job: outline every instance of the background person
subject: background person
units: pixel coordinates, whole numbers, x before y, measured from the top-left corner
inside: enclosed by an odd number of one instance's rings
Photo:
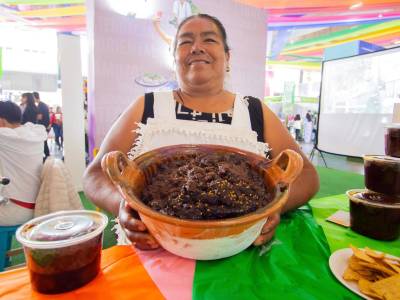
[[[22,119],[22,124],[29,122],[36,124],[37,122],[38,113],[39,113],[32,93],[23,93],[21,97],[21,103],[23,103],[24,109],[23,108]]]
[[[8,226],[21,224],[27,221],[33,217],[35,201],[40,185],[40,177],[43,163],[43,141],[47,139],[47,134],[45,128],[41,125],[32,124],[31,121],[21,126],[21,112],[18,105],[10,101],[4,102],[0,101],[0,174],[10,179],[10,183],[2,188],[0,198],[0,226]]]
[[[58,106],[57,105],[56,112],[51,115],[51,120],[50,122],[54,132],[56,145],[57,145],[59,150],[63,147],[63,116],[62,111],[60,106]]]
[[[311,111],[308,111],[305,118],[304,125],[304,142],[307,143],[311,143],[312,134],[313,126],[313,122],[312,118]]]
[[[138,218],[137,212],[131,209],[123,200],[115,187],[101,170],[101,158],[108,152],[118,150],[130,154],[131,158],[158,147],[177,144],[187,144],[191,137],[187,132],[198,133],[202,138],[204,143],[234,146],[263,155],[268,143],[271,148],[270,153],[271,159],[286,149],[292,149],[301,154],[304,160],[304,167],[298,179],[293,183],[288,201],[282,212],[294,209],[304,204],[315,194],[319,187],[318,176],[315,169],[301,151],[286,129],[272,111],[259,100],[253,97],[242,97],[223,88],[225,76],[230,70],[230,52],[224,27],[218,19],[208,15],[200,14],[185,19],[178,28],[173,48],[179,87],[176,91],[153,93],[140,97],[127,108],[108,132],[101,146],[98,154],[86,170],[83,183],[85,194],[98,206],[119,216],[120,223],[128,239],[141,249],[153,249],[158,247],[158,243],[147,231],[146,227]],[[271,239],[280,220],[280,214],[276,213],[269,218],[255,244],[260,245]],[[138,129],[138,122],[143,123]],[[139,133],[141,138],[136,142]]]
[[[301,129],[302,127],[300,114],[296,114],[295,118],[294,119],[293,126],[295,130],[295,137],[296,141],[302,141],[301,133]]]
[[[51,130],[50,124],[50,120],[49,109],[48,105],[41,101],[40,96],[38,92],[33,92],[32,94],[35,100],[38,109],[37,122],[39,124],[43,125],[46,129],[47,133]],[[44,153],[46,159],[50,154],[49,148],[47,142],[47,138],[44,142]]]

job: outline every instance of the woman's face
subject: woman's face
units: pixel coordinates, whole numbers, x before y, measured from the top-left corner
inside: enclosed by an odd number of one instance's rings
[[[194,18],[183,25],[179,31],[177,37],[177,45],[175,53],[175,58],[177,69],[177,74],[180,82],[187,85],[202,85],[212,81],[217,81],[222,87],[224,79],[225,72],[229,59],[229,53],[224,52],[224,45],[221,33],[216,25],[208,19],[202,18]]]
[[[27,100],[27,97],[23,96],[21,96],[21,104],[26,104]]]

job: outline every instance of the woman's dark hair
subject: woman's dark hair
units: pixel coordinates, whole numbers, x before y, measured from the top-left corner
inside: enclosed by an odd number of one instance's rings
[[[33,105],[36,109],[35,101],[34,97],[32,93],[24,93],[23,92],[22,97],[25,97],[27,99],[26,103],[26,107],[33,107]]]
[[[32,93],[24,93],[23,92],[22,97],[25,97],[27,99],[26,104],[24,111],[22,115],[22,124],[24,124],[28,122],[35,123],[33,124],[37,123],[37,118],[38,110],[36,106],[34,98]]]
[[[13,124],[19,124],[21,121],[21,111],[19,106],[11,101],[0,101],[0,118],[5,119],[8,123]]]
[[[298,121],[296,120],[301,120],[300,114],[296,114],[295,118],[293,119],[295,120]]]
[[[310,113],[307,113],[306,116],[306,118],[308,122],[312,122],[312,118]]]
[[[36,92],[32,92],[32,94],[35,100],[36,99],[40,99],[40,97],[39,93],[35,91]]]
[[[226,31],[222,23],[216,17],[206,14],[197,14],[190,16],[183,20],[179,25],[177,29],[177,30],[173,44],[173,51],[174,55],[175,55],[177,44],[177,40],[178,34],[182,26],[189,21],[196,18],[203,18],[208,20],[215,24],[220,32],[222,37],[223,42],[224,50],[227,54],[230,50],[230,47],[228,46],[227,37]]]

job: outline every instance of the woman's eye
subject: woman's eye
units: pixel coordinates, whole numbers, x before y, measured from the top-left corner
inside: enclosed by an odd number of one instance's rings
[[[208,42],[212,43],[217,42],[213,39],[206,39],[205,42]]]
[[[187,40],[188,41],[181,41],[180,40],[179,45],[183,45],[188,44],[191,42]]]

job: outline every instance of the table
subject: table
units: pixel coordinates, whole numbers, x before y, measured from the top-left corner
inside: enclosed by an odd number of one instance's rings
[[[251,247],[243,252],[230,258],[213,261],[196,261],[177,257],[163,250],[151,251],[136,251],[128,246],[115,246],[103,251],[102,264],[102,272],[96,279],[80,289],[65,294],[48,296],[39,294],[31,290],[26,267],[0,274],[0,299],[8,300],[29,299],[88,299],[92,300],[99,299],[175,299],[213,300],[222,299],[294,299],[298,300],[327,299],[359,299],[359,297],[341,285],[332,275],[328,266],[328,259],[332,251],[346,247],[351,243],[360,247],[366,246],[400,256],[400,240],[389,242],[380,242],[360,236],[349,229],[324,221],[326,217],[338,209],[348,210],[348,201],[344,195],[340,194],[312,200],[310,204],[283,216],[274,241],[266,247],[262,248]]]

